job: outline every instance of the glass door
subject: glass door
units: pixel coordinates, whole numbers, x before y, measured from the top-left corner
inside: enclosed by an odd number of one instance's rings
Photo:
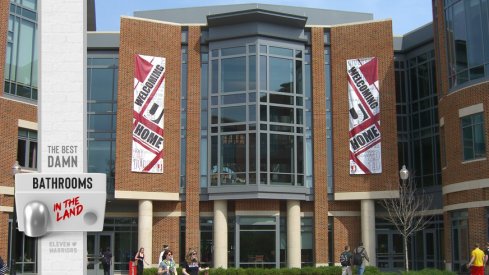
[[[424,238],[424,242],[425,260],[424,267],[434,268],[437,267],[436,264],[436,259],[438,259],[437,254],[437,243],[435,231],[434,229],[429,229],[424,231],[423,230]]]
[[[379,232],[376,234],[377,240],[376,250],[377,260],[377,266],[383,271],[394,271],[399,270],[404,268],[404,256],[403,243],[402,236],[398,233],[393,230],[387,230],[383,232]]]
[[[87,233],[87,275],[103,275],[104,273],[102,262],[100,260],[102,251],[103,252],[109,247],[113,254],[114,248],[114,234],[110,232],[103,232],[99,233]],[[110,268],[113,270],[113,260]]]
[[[238,217],[236,240],[237,250],[235,257],[238,266],[243,268],[250,267],[261,267],[274,268],[279,267],[279,233],[279,223],[277,217],[270,216],[256,217],[242,217]]]

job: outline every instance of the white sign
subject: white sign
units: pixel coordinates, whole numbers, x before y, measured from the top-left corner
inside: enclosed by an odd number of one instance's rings
[[[31,235],[29,230],[33,225],[45,228],[33,228],[34,232],[44,232],[69,231],[73,232],[94,231],[102,231],[105,214],[106,192],[106,174],[96,173],[64,174],[48,174],[26,173],[24,174],[16,174],[15,199],[19,231],[25,231],[27,235]]]
[[[133,172],[159,173],[163,173],[164,139],[164,109],[165,87],[165,69],[166,59],[161,57],[157,57],[141,55],[135,55],[134,90],[134,101],[132,138],[132,161],[131,166]]]
[[[373,174],[382,172],[381,151],[380,112],[379,93],[379,87],[377,63],[377,58],[347,59],[348,86],[349,106],[349,132],[350,154],[350,161],[349,166],[350,174]]]

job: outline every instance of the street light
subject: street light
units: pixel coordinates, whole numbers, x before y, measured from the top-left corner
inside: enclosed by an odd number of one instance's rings
[[[409,172],[405,165],[404,164],[399,172],[400,177],[403,181],[407,180],[409,176]]]
[[[13,209],[12,229],[11,248],[11,261],[10,274],[15,275],[16,273],[16,259],[15,261],[16,253],[16,241],[17,223],[16,212],[15,197],[15,193],[14,191]],[[12,173],[14,180],[14,189],[15,191],[15,175],[21,172],[22,167],[20,166],[18,161],[15,161],[14,165],[12,167]]]

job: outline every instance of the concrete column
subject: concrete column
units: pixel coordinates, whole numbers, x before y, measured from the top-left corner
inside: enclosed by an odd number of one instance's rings
[[[217,268],[221,267],[226,269],[228,266],[228,234],[227,211],[227,201],[223,200],[214,201],[214,262],[214,267]]]
[[[292,201],[288,200],[287,203],[287,268],[301,268],[301,233],[300,210],[300,201]]]
[[[375,248],[376,244],[375,239],[375,204],[374,200],[361,200],[361,224],[362,240],[365,248],[368,254],[370,260],[368,265],[376,266],[376,261]]]
[[[152,265],[152,238],[153,216],[153,205],[152,201],[148,200],[139,200],[138,227],[138,245],[137,249],[143,247],[145,254],[145,261]],[[145,264],[145,268],[150,267]]]

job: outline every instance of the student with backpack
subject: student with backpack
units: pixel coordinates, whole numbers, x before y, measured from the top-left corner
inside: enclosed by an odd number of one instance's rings
[[[370,260],[369,259],[367,252],[362,242],[360,242],[358,247],[354,250],[353,255],[353,265],[357,265],[358,275],[363,275],[365,268],[366,262]]]
[[[352,265],[352,259],[353,255],[350,251],[350,248],[347,244],[344,249],[346,249],[341,253],[340,258],[340,263],[342,267],[342,275],[352,275],[352,268],[351,263]]]

